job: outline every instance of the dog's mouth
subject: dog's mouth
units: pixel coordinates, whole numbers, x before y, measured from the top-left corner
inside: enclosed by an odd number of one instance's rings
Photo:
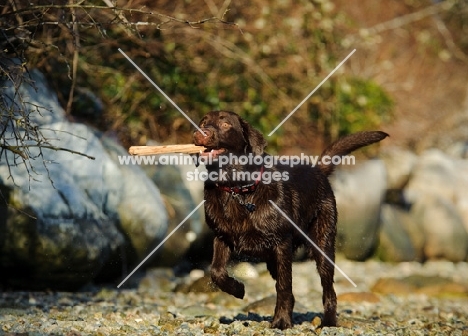
[[[210,157],[213,159],[217,158],[220,155],[228,151],[224,148],[208,148],[199,154],[204,157]]]

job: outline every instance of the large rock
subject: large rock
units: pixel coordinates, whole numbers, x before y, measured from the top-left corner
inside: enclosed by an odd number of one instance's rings
[[[411,204],[415,203],[421,197],[427,194],[437,195],[448,200],[454,200],[459,181],[456,160],[437,149],[432,149],[423,153],[414,167],[410,181],[404,191],[405,199]]]
[[[425,237],[424,250],[424,255],[426,259],[444,259],[455,262],[466,260],[468,248],[468,236],[461,217],[453,204],[445,198],[429,194],[422,197],[421,196],[411,210],[411,214],[417,224],[421,229],[420,234]]]
[[[463,221],[466,230],[468,233],[468,191],[467,193],[468,187],[468,160],[457,160],[457,174],[458,180],[457,187],[455,193],[455,198],[454,203]]]
[[[379,237],[378,255],[381,260],[393,262],[412,261],[423,261],[423,246],[424,242],[418,242],[417,237],[415,242],[411,234],[413,228],[418,231],[417,234],[424,238],[417,226],[417,225],[406,211],[390,204],[383,204],[381,212],[381,227]]]
[[[440,251],[450,247],[444,246],[436,247],[436,244],[451,244],[450,239],[456,235],[452,230],[460,232],[458,222],[463,224],[465,233],[461,232],[457,238],[463,240],[468,229],[468,195],[466,191],[468,187],[468,160],[446,154],[436,148],[423,153],[420,158],[412,173],[412,177],[404,191],[405,198],[417,207],[412,212],[419,223],[426,225],[426,233],[431,234],[423,239],[430,239],[430,245],[428,258],[442,258],[438,255],[450,255],[449,260],[458,260],[461,255],[467,252],[462,250],[456,253]],[[448,225],[447,230],[434,240],[432,236],[437,225],[433,218],[439,218],[439,228],[444,228]],[[435,209],[426,204],[436,205]],[[431,214],[423,214],[424,210]],[[443,221],[448,220],[448,224]]]
[[[9,286],[42,289],[72,289],[81,286],[104,272],[122,270],[122,261],[132,256],[122,255],[123,251],[136,251],[137,255],[132,257],[140,259],[158,242],[164,237],[167,227],[167,216],[159,191],[138,167],[128,167],[118,164],[116,152],[125,153],[125,149],[113,150],[120,147],[107,139],[104,148],[101,135],[84,125],[66,121],[64,112],[58,104],[55,94],[50,91],[42,75],[33,71],[36,90],[25,84],[20,88],[19,94],[27,106],[43,106],[38,110],[29,111],[29,119],[48,141],[48,145],[60,147],[93,156],[94,160],[65,151],[33,147],[29,147],[29,156],[24,165],[21,158],[9,151],[4,152],[0,160],[0,187],[6,202],[0,202],[0,271],[3,275],[1,280]],[[15,94],[10,86],[4,93],[11,99]],[[111,262],[115,263],[114,268],[108,266]]]
[[[386,190],[386,171],[383,162],[379,160],[370,160],[352,169],[346,170],[338,170],[331,178],[332,185],[335,192],[338,210],[338,225],[337,248],[340,251],[348,258],[354,260],[364,260],[372,254],[378,243],[380,215],[381,206]]]
[[[172,161],[175,164],[169,164],[149,165],[142,167],[147,174],[160,190],[168,205],[169,211],[169,231],[175,229],[203,200],[203,181],[197,180],[189,181],[187,178],[187,172],[203,168],[201,167],[196,168],[193,163],[188,163],[193,159],[181,154],[170,154],[165,157],[168,158],[173,157]],[[172,266],[192,257],[196,259],[199,258],[203,251],[193,251],[194,255],[187,255],[189,250],[196,241],[200,241],[201,236],[208,230],[204,222],[203,207],[201,209],[193,213],[177,231],[166,241],[159,257],[153,261],[153,265],[162,266]],[[162,156],[158,156],[158,162],[161,162]]]
[[[115,206],[114,210],[120,221],[120,226],[126,236],[130,239],[131,245],[135,250],[138,259],[143,259],[167,232],[168,220],[168,215],[165,208],[165,203],[159,190],[151,180],[138,165],[121,165],[118,159],[119,157],[128,155],[128,152],[120,145],[108,138],[102,137],[101,141],[110,159],[120,170],[115,174],[113,173],[109,175],[110,179],[108,185],[113,188],[114,192],[121,194],[120,202]]]
[[[464,141],[462,142],[458,142],[454,143],[448,147],[446,153],[454,157],[464,159],[468,159],[468,141]]]
[[[381,153],[380,157],[384,161],[387,173],[387,189],[401,189],[405,187],[409,181],[411,176],[412,171],[417,162],[418,159],[415,153],[399,148],[393,147],[387,149]]]

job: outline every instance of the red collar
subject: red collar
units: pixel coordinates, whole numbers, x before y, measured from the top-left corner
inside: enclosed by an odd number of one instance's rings
[[[264,169],[263,165],[260,170],[260,175],[258,179],[253,183],[247,185],[230,187],[228,186],[224,186],[216,184],[216,185],[219,189],[227,192],[233,194],[244,194],[254,192],[256,189],[261,180]]]

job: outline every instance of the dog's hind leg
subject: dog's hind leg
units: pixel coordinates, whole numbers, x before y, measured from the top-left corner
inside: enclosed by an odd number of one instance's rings
[[[319,211],[316,222],[310,229],[310,237],[318,247],[328,258],[328,259],[320,252],[315,250],[315,246],[307,246],[310,250],[309,254],[314,258],[321,281],[323,291],[322,300],[324,308],[324,317],[322,322],[322,326],[337,326],[337,318],[336,314],[337,304],[336,294],[333,286],[334,280],[334,273],[336,225],[336,207],[334,202],[330,202]]]

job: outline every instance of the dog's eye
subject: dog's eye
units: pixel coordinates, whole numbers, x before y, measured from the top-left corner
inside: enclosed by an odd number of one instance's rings
[[[222,128],[229,128],[230,126],[231,125],[227,122],[223,122],[221,125]]]

